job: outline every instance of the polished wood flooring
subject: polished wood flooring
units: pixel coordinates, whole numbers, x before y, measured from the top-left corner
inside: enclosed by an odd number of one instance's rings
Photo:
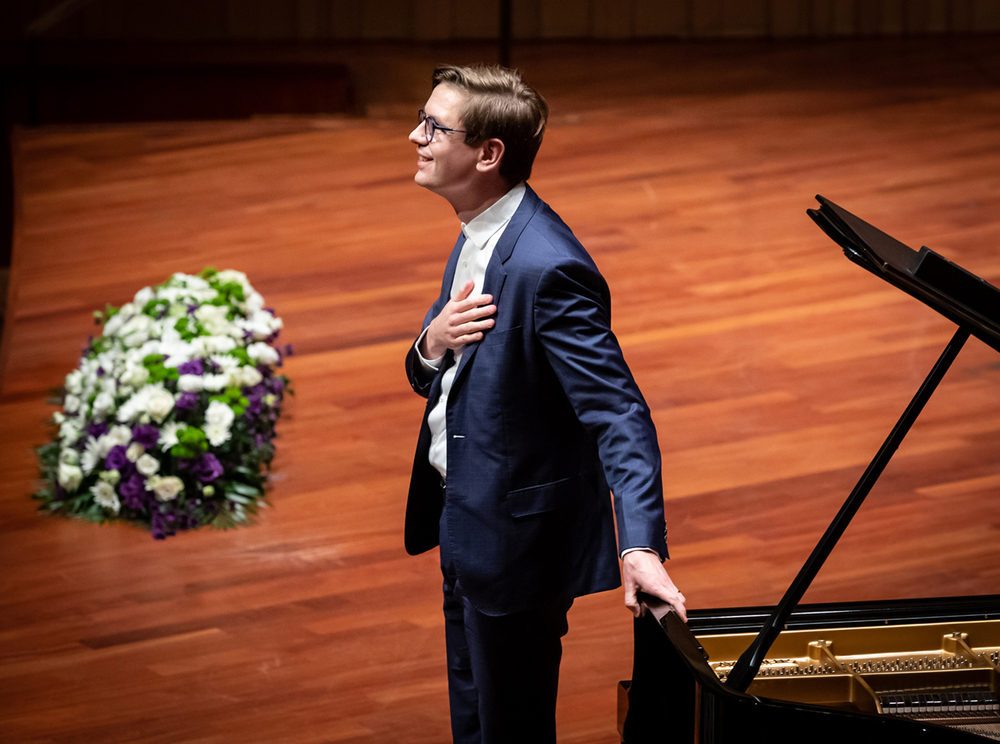
[[[366,92],[369,118],[274,118],[237,122],[72,127],[21,132],[15,141],[16,231],[0,398],[0,740],[14,742],[167,742],[434,743],[449,741],[437,553],[407,558],[402,547],[403,502],[422,403],[407,387],[401,361],[436,290],[458,226],[444,202],[411,184],[416,157],[406,138],[431,66],[448,49],[386,50],[381,69],[394,74]],[[775,44],[535,46],[516,50],[515,61],[549,98],[554,115],[531,183],[574,229],[607,276],[614,298],[614,326],[658,424],[673,558],[668,567],[694,608],[773,603],[778,599],[951,335],[954,327],[921,304],[850,264],[804,214],[821,193],[915,248],[924,243],[997,285],[1000,277],[1000,43],[982,38]],[[296,391],[282,420],[270,508],[256,526],[226,533],[202,531],[155,542],[141,530],[42,518],[28,497],[36,471],[31,448],[45,440],[46,394],[75,364],[96,308],[125,301],[141,286],[209,265],[242,269],[282,317],[297,354],[286,366]],[[810,602],[993,593],[1000,589],[1000,356],[973,338],[806,596]],[[631,623],[618,591],[580,599],[570,614],[559,705],[561,742],[615,743],[615,683],[630,674]]]

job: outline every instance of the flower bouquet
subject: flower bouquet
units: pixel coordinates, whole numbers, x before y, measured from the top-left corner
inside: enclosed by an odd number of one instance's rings
[[[181,530],[205,525],[226,528],[243,523],[265,503],[266,470],[273,456],[275,429],[288,379],[274,370],[282,364],[283,352],[273,346],[282,324],[240,271],[207,269],[196,276],[177,273],[160,286],[141,288],[130,303],[95,313],[96,322],[104,324],[103,335],[91,339],[76,369],[65,378],[61,411],[54,413],[55,439],[37,449],[43,484],[34,497],[42,502],[41,511],[80,517],[91,521],[126,520],[147,525],[157,540]]]

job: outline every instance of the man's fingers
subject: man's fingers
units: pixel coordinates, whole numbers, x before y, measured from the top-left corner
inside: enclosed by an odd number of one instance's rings
[[[467,299],[473,290],[474,288],[474,283],[472,280],[468,280],[456,293],[452,300],[458,302]]]

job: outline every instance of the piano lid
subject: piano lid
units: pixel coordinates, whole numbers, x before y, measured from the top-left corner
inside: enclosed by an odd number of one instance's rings
[[[821,208],[806,211],[826,234],[841,246],[849,259],[926,304],[959,325],[996,350],[1000,351],[1000,289],[994,286],[925,246],[917,252],[822,196],[816,195]]]

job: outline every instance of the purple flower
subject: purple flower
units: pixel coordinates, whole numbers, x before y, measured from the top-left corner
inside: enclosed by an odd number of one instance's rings
[[[91,422],[87,428],[87,435],[96,438],[101,437],[109,431],[109,427],[107,423],[103,422]]]
[[[181,364],[177,367],[179,375],[204,375],[204,370],[202,360],[198,359],[195,359]]]
[[[175,408],[184,411],[189,411],[195,409],[198,403],[199,398],[197,393],[192,391],[188,391],[183,393],[175,403]]]
[[[124,505],[132,509],[140,510],[144,508],[149,497],[145,489],[145,482],[141,475],[135,473],[130,477],[122,481],[119,486],[119,491],[123,498]]]
[[[152,424],[142,424],[133,428],[132,434],[133,440],[148,449],[154,447],[159,439],[159,428]]]
[[[105,461],[106,469],[111,470],[117,470],[121,471],[126,465],[130,463],[126,455],[127,449],[124,445],[116,445],[109,451]]]
[[[200,481],[206,483],[216,480],[223,472],[223,466],[215,455],[211,453],[205,453],[199,458],[192,471],[195,477]]]

